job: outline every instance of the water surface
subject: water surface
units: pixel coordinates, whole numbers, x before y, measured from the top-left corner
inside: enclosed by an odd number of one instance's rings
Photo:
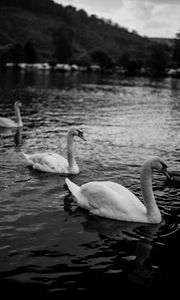
[[[66,138],[69,127],[73,125],[83,129],[87,142],[75,138],[75,149],[76,159],[81,171],[79,175],[68,176],[79,185],[92,180],[110,180],[124,185],[142,199],[139,178],[141,165],[148,156],[157,155],[163,158],[171,170],[180,170],[180,154],[180,81],[175,79],[151,80],[147,78],[123,78],[112,76],[102,76],[98,74],[75,73],[27,72],[9,70],[0,74],[0,116],[14,118],[13,103],[19,99],[22,103],[21,112],[24,125],[21,131],[1,129],[0,134],[0,278],[2,291],[14,290],[17,294],[24,293],[60,295],[70,293],[108,292],[112,294],[119,291],[132,292],[148,292],[172,295],[178,288],[179,253],[180,195],[179,187],[168,184],[164,176],[156,173],[153,177],[154,194],[163,217],[162,223],[157,225],[143,224],[110,220],[93,216],[77,207],[64,185],[65,177],[54,174],[43,173],[29,169],[21,152],[31,153],[45,151],[54,151],[66,157]]]

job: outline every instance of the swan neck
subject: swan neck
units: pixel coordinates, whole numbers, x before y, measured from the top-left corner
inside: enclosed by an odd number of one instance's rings
[[[141,187],[143,199],[147,210],[147,214],[151,219],[151,217],[158,218],[160,217],[160,212],[156,203],[152,187],[152,170],[150,165],[149,164],[145,164],[142,168],[141,175]]]
[[[15,112],[18,126],[21,127],[22,127],[23,123],[22,125],[22,121],[19,107],[18,105],[15,105]]]

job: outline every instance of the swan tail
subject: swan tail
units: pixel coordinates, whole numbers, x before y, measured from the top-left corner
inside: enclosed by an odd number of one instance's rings
[[[81,190],[81,187],[80,187],[71,181],[67,178],[66,177],[65,182],[68,188],[74,197],[75,200],[78,205],[79,206],[81,207],[89,210],[90,208],[90,206],[87,199],[83,194]]]
[[[65,182],[68,188],[72,194],[76,199],[78,199],[80,190],[80,187],[67,178],[66,177]]]
[[[23,152],[21,152],[23,156],[24,156],[27,161],[29,165],[32,165],[32,163],[30,159],[30,155],[27,154]]]

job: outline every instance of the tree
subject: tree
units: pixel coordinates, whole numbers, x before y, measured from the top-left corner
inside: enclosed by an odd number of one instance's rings
[[[22,46],[18,43],[15,43],[14,45],[9,52],[9,60],[14,63],[17,64],[21,62],[22,62],[23,58],[23,50]]]
[[[118,65],[123,68],[126,74],[131,75],[139,74],[143,65],[143,61],[139,59],[131,58],[129,53],[125,51],[120,56],[117,62]]]
[[[173,52],[173,58],[172,56],[173,62],[176,68],[179,68],[180,66],[180,33],[179,31],[176,35],[176,38],[174,43]]]
[[[7,53],[2,53],[4,54],[0,55],[0,66],[5,66],[5,65],[8,61],[8,57]]]
[[[57,30],[59,31],[54,33],[55,54],[55,55],[59,63],[68,63],[73,53],[73,40],[74,34],[72,30],[66,26],[64,26]]]
[[[10,43],[2,46],[0,46],[0,63],[3,67],[9,60],[12,60],[12,57],[9,56],[12,56],[15,51],[14,52],[15,47],[17,52],[17,43]]]
[[[92,61],[93,59],[94,63],[96,63],[100,65],[102,67],[107,67],[107,68],[112,66],[113,64],[113,63],[110,57],[109,56],[104,50],[100,49],[94,49],[91,53]]]
[[[31,41],[28,41],[25,45],[24,50],[25,62],[30,63],[35,63],[37,59],[37,57],[35,49]]]
[[[127,70],[130,62],[130,54],[127,52],[123,52],[120,56],[117,63],[118,63],[118,65],[122,67],[126,70]]]
[[[82,53],[76,54],[71,57],[71,61],[69,61],[73,64],[76,64],[82,66],[90,66],[92,62],[91,59],[90,55],[86,52]]]
[[[146,63],[146,67],[147,67],[150,73],[150,75],[157,76],[164,76],[166,73],[166,69],[168,66],[168,55],[166,47],[162,44],[158,44],[158,43],[151,46],[149,56]]]

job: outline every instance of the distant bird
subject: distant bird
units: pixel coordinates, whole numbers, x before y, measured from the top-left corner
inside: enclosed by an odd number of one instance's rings
[[[74,152],[74,137],[77,136],[82,139],[86,141],[85,137],[84,139],[83,131],[73,127],[69,129],[67,136],[67,159],[66,159],[62,156],[56,153],[37,153],[30,155],[31,154],[26,154],[22,152],[26,159],[27,159],[28,165],[32,167],[32,168],[40,171],[47,172],[63,174],[78,174],[80,171],[75,159]]]
[[[71,181],[67,177],[65,181],[70,191],[75,198],[75,200],[79,206],[90,211],[92,214],[112,219],[127,221],[132,222],[155,223],[160,223],[162,218],[160,211],[156,203],[153,192],[152,185],[152,170],[156,169],[161,172],[167,177],[169,177],[167,170],[167,166],[161,158],[155,156],[146,160],[143,165],[141,171],[140,177],[141,187],[144,204],[128,189],[121,185],[113,182],[107,181],[97,181],[91,182],[84,184],[80,187]]]
[[[9,128],[16,128],[23,127],[23,124],[21,118],[20,109],[21,103],[18,101],[17,100],[14,104],[14,108],[16,117],[16,122],[8,118],[1,117],[0,120],[0,127]]]

